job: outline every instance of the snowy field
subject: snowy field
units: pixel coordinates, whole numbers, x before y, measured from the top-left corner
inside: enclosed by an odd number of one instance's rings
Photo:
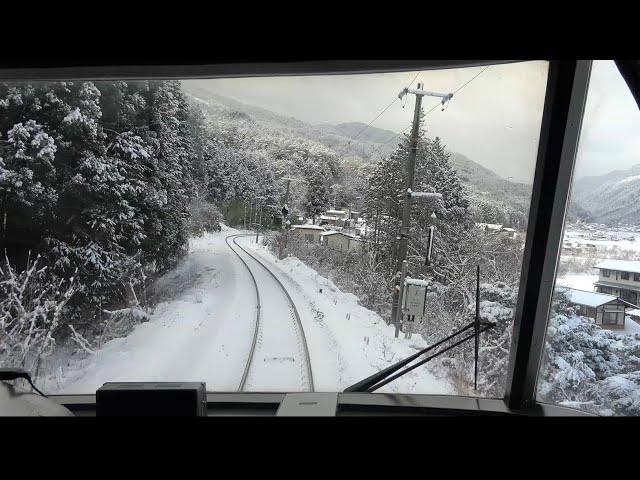
[[[208,391],[237,391],[249,355],[255,324],[255,291],[249,273],[225,242],[225,237],[238,231],[224,227],[222,232],[209,234],[190,241],[189,254],[159,282],[169,299],[157,305],[150,315],[150,321],[137,325],[129,336],[108,341],[94,354],[72,360],[46,381],[46,388],[53,393],[92,393],[107,381],[205,381]],[[294,258],[279,261],[254,239],[243,238],[238,242],[259,256],[284,284],[297,307],[307,340],[316,391],[339,391],[426,346],[419,334],[411,339],[394,338],[394,329],[375,313],[359,306],[354,295],[341,292],[334,284]],[[285,354],[274,355],[268,352],[284,348],[281,339],[289,333],[283,330],[289,313],[286,304],[280,308],[265,309],[263,327],[252,364],[260,366],[252,369],[245,389],[251,391],[283,391],[306,390],[304,383],[298,379],[288,380],[285,368],[288,361],[301,369],[301,359],[294,354],[289,357]],[[443,394],[454,392],[449,384],[431,374],[426,367],[421,367],[378,391]],[[266,277],[256,277],[262,297],[276,298]],[[257,265],[248,265],[255,273],[259,272]]]
[[[596,282],[598,278],[598,274],[568,274],[557,278],[556,285],[592,292],[594,291],[594,282]]]
[[[609,228],[603,225],[592,224],[580,225],[569,225],[565,228],[563,242],[567,246],[571,245],[574,248],[583,248],[589,245],[594,246],[598,252],[603,254],[622,250],[640,253],[640,233],[637,227],[619,228]]]

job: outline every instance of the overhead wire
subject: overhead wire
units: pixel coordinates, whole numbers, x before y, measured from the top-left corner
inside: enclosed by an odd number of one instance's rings
[[[453,95],[454,97],[464,88],[490,67],[490,65],[488,65],[475,75],[469,80],[455,90],[454,89]],[[380,149],[401,135],[409,129],[412,125],[411,124],[404,129],[396,134],[387,141],[383,143],[380,147],[372,152],[372,155],[378,153]],[[438,102],[425,113],[424,116],[429,114],[439,106],[440,106],[442,102]],[[417,74],[414,78],[414,82],[417,77]]]
[[[397,101],[400,99],[396,96],[391,103],[390,103],[381,111],[363,128],[348,142],[350,143],[355,140],[379,118]],[[409,87],[413,84],[421,72],[417,72],[412,81],[410,82]]]

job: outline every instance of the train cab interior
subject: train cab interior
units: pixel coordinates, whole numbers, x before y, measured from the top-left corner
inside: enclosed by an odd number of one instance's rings
[[[291,391],[261,390],[257,381],[251,391],[215,389],[189,378],[173,378],[169,384],[159,376],[129,382],[116,379],[93,391],[52,393],[13,364],[0,369],[0,415],[100,416],[107,415],[282,416],[595,416],[594,412],[569,401],[556,402],[540,394],[540,371],[544,360],[549,318],[554,300],[555,279],[559,271],[564,232],[594,61],[590,60],[551,60],[539,61],[544,67],[539,96],[540,112],[531,169],[530,199],[522,235],[521,269],[514,304],[508,351],[499,368],[504,376],[502,392],[483,395],[446,394],[377,389],[410,373],[418,376],[424,367],[411,366],[411,362],[426,361],[433,344],[417,344],[410,356],[399,354],[376,371],[350,380],[338,391],[326,391],[316,373],[316,389],[306,387]],[[12,84],[35,82],[127,81],[132,79],[198,81],[209,79],[312,78],[441,71],[468,69],[472,74],[486,67],[497,68],[522,63],[514,60],[445,61],[441,60],[394,60],[382,61],[312,60],[284,62],[207,62],[152,64],[128,64],[106,63],[98,65],[68,64],[42,66],[37,63],[0,67],[0,82],[10,86],[0,90],[0,106],[10,95]],[[244,262],[254,281],[247,276],[246,302],[253,302],[252,288],[266,289],[269,273],[253,250],[253,232],[249,232],[234,245],[231,238],[218,248],[229,248],[239,269]],[[478,266],[477,297],[474,276],[469,297],[471,322],[465,328],[471,379],[473,375],[473,339],[476,343],[475,362],[487,351],[482,349],[484,331],[495,324],[480,321],[479,311],[480,271]],[[312,224],[319,223],[314,213],[304,239],[322,245],[342,241],[334,220],[324,213],[322,229]],[[636,103],[640,106],[640,63],[636,61],[612,61]],[[3,131],[4,123],[0,119],[0,172],[9,168],[9,154],[1,148],[13,148],[18,130]],[[418,83],[418,90],[404,88],[397,103],[409,101],[403,113],[409,123],[414,101],[432,87]],[[462,92],[433,103],[448,115],[466,98]],[[284,357],[271,363],[283,371],[292,361]],[[348,252],[357,234],[342,233]],[[274,293],[265,289],[257,297],[265,304]],[[237,208],[245,226],[249,204]],[[329,286],[316,292],[318,298],[328,295]],[[476,368],[476,381],[480,381],[486,370]],[[293,208],[284,202],[281,218]],[[73,330],[75,344],[81,345],[82,337]],[[121,135],[108,149],[119,149]],[[420,287],[422,280],[402,285]],[[241,385],[252,376],[245,370]],[[256,329],[254,345],[262,340]],[[292,182],[292,196],[299,187]],[[146,159],[142,148],[135,153]],[[131,135],[129,146],[138,142]],[[65,119],[75,121],[72,112]]]

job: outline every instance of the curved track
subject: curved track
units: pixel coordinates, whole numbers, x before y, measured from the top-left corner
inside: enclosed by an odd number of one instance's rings
[[[287,290],[282,283],[270,269],[260,260],[237,242],[238,237],[247,237],[253,235],[247,234],[237,234],[226,236],[225,242],[242,262],[249,272],[251,276],[256,292],[257,308],[255,327],[250,353],[247,361],[239,388],[239,392],[243,390],[246,384],[256,348],[260,328],[264,328],[264,321],[260,322],[261,314],[261,308],[259,288],[254,274],[248,264],[229,242],[231,238],[234,245],[238,248],[266,271],[278,287],[285,295],[295,319],[295,323],[300,344],[302,348],[306,369],[306,375],[309,391],[314,391],[314,385],[311,365],[308,347],[304,331],[297,308]]]
[[[249,354],[238,389],[238,391],[242,391],[244,389],[255,351],[258,335],[260,324],[260,296],[259,291],[255,277],[253,273],[243,258],[233,249],[229,243],[229,238],[234,238],[234,244],[235,242],[235,236],[232,235],[225,238],[225,242],[229,247],[245,266],[250,275],[255,288],[256,296],[256,319],[252,343]]]

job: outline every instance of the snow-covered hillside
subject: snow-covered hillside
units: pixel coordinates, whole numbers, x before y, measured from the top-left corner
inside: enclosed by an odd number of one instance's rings
[[[640,165],[637,165],[628,170],[611,172],[606,175],[584,178],[576,181],[572,188],[571,202],[587,213],[590,221],[614,225],[620,223],[640,223],[640,208],[637,199],[640,194]]]

